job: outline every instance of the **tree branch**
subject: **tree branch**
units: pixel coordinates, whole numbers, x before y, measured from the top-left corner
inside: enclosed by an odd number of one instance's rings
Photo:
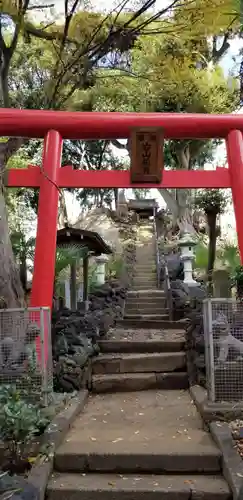
[[[111,144],[117,148],[121,150],[127,149],[127,145],[126,144],[122,144],[116,139],[115,139],[111,141]]]
[[[217,47],[217,43],[218,37],[216,36],[213,37],[213,41],[212,58],[214,64],[218,63],[221,58],[227,51],[230,47],[230,44],[228,40],[229,40],[230,34],[228,31],[224,36],[223,39],[221,46],[218,50]]]

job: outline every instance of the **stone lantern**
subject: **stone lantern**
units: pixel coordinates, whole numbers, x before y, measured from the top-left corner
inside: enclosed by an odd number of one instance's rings
[[[178,245],[181,251],[181,259],[184,265],[184,283],[188,285],[189,286],[197,286],[200,284],[194,280],[193,277],[193,272],[192,265],[194,258],[195,258],[193,249],[196,245],[197,244],[195,240],[191,234],[189,233],[184,233],[184,234],[181,238],[178,243]]]
[[[96,269],[96,284],[98,285],[102,285],[105,283],[106,267],[106,263],[107,263],[109,259],[106,254],[102,254],[96,257],[96,259],[97,268]]]

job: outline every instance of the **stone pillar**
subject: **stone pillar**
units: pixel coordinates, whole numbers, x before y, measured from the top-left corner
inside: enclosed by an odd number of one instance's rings
[[[107,256],[103,254],[97,257],[96,258],[97,267],[96,272],[96,281],[97,285],[103,285],[105,281],[105,271],[106,271],[105,267],[108,260],[109,260]]]
[[[70,309],[71,307],[71,303],[70,286],[70,280],[66,279],[68,280],[65,280],[64,284],[65,288],[65,306]]]
[[[83,283],[81,283],[78,289],[78,299],[79,303],[81,300],[81,302],[83,301],[83,297],[84,293],[83,294],[84,290]]]
[[[85,311],[87,311],[89,307],[88,295],[89,283],[89,257],[87,256],[83,258],[83,300],[85,304]]]
[[[70,267],[70,286],[71,304],[71,308],[72,310],[76,310],[77,306],[77,286],[76,281],[77,267],[77,263],[75,262],[73,262]]]
[[[215,298],[229,298],[232,296],[231,291],[231,283],[230,274],[228,270],[224,269],[218,269],[213,271],[213,276],[214,290],[214,294]]]
[[[194,258],[194,254],[193,249],[196,244],[195,240],[194,239],[189,233],[185,233],[181,239],[179,240],[178,245],[180,247],[181,251],[181,259],[184,265],[184,283],[188,285],[189,286],[196,286],[200,285],[193,279],[193,269],[192,265]]]

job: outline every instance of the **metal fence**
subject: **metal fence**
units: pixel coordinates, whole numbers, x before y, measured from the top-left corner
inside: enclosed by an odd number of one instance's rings
[[[208,397],[209,401],[214,402],[243,402],[243,303],[234,299],[204,299],[203,310],[205,349],[205,357]]]
[[[12,384],[17,386],[31,402],[39,401],[48,406],[53,390],[52,349],[51,334],[51,325],[50,312],[49,308],[34,308],[20,309],[4,309],[0,310],[0,387],[4,384],[8,385]]]

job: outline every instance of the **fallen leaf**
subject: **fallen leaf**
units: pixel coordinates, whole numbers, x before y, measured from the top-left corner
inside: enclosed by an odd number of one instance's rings
[[[243,474],[239,473],[235,474],[239,477],[243,478]]]
[[[116,438],[116,439],[112,441],[112,443],[116,443],[120,441],[123,441],[123,438]]]
[[[94,437],[90,437],[91,442],[92,441],[96,441],[97,439]]]

